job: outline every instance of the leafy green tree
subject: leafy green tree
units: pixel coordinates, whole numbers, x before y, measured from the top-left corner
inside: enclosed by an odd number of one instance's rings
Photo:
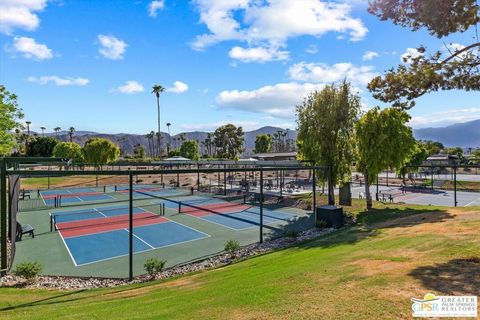
[[[11,93],[2,85],[0,85],[0,155],[9,155],[16,144],[14,129],[20,129],[21,125],[18,121],[23,118],[23,114],[18,106],[17,100],[17,96],[15,94]]]
[[[86,163],[96,166],[101,166],[116,161],[120,154],[120,150],[118,146],[111,141],[107,139],[101,138],[90,138],[85,144],[83,148]]]
[[[401,168],[406,163],[414,148],[415,144],[411,128],[406,125],[411,117],[404,111],[399,110],[395,108],[388,108],[381,110],[377,106],[364,114],[356,125],[356,134],[357,146],[356,159],[357,169],[364,174],[366,202],[368,211],[372,208],[372,200],[369,188],[381,171],[390,168]]]
[[[332,182],[330,191],[333,195],[333,189],[336,184],[343,182],[351,177],[351,164],[353,160],[355,139],[354,140],[355,124],[358,120],[361,106],[359,95],[352,93],[350,83],[344,82],[339,85],[328,85],[322,90],[311,93],[297,109],[298,141],[301,146],[299,152],[303,159],[312,160],[318,165],[330,166]],[[327,177],[320,175],[320,179],[325,181]]]
[[[264,153],[271,152],[272,146],[272,136],[268,134],[260,134],[262,135],[257,135],[255,141],[255,147],[254,152],[257,153]]]
[[[50,157],[53,155],[53,151],[55,147],[58,143],[58,140],[54,138],[50,137],[36,137],[30,140],[28,149],[27,156],[38,157]]]
[[[74,163],[82,163],[85,161],[83,152],[82,148],[79,144],[72,142],[60,142],[55,145],[55,146],[52,153],[54,157],[64,158],[65,159],[69,159]]]
[[[180,156],[180,150],[178,149],[171,149],[168,153],[168,157]]]
[[[480,164],[480,149],[477,149],[472,152],[472,158],[469,162],[472,164]]]
[[[180,148],[179,152],[181,156],[192,160],[198,160],[200,157],[199,147],[197,142],[193,140],[189,140],[184,142],[183,142]]]
[[[425,148],[427,150],[428,156],[430,156],[435,154],[439,154],[441,151],[445,149],[444,145],[440,142],[428,140],[424,141],[421,141],[421,143]]]
[[[411,154],[407,158],[405,165],[398,170],[398,174],[402,177],[405,184],[405,175],[408,173],[414,172],[418,170],[417,166],[422,165],[425,160],[430,156],[429,152],[425,144],[420,141],[416,141],[413,148]]]
[[[460,147],[452,147],[447,149],[447,154],[452,155],[454,155],[458,156],[459,159],[463,158],[463,149]]]
[[[427,29],[431,35],[441,38],[459,32],[465,32],[471,28],[474,41],[465,45],[453,44],[447,45],[440,50],[428,54],[426,46],[419,46],[416,51],[404,57],[404,62],[395,69],[391,69],[383,76],[376,77],[367,85],[374,97],[388,103],[393,103],[394,107],[405,109],[415,106],[415,99],[427,93],[442,90],[480,90],[480,55],[478,51],[480,44],[477,32],[477,26],[480,20],[478,7],[475,0],[372,0],[369,6],[369,12],[379,17],[382,21],[389,20],[396,24],[416,31],[423,28]]]
[[[139,159],[144,159],[146,154],[145,149],[142,144],[136,144],[134,147],[134,158]]]
[[[235,159],[243,151],[244,137],[244,133],[242,127],[237,127],[232,124],[227,124],[216,129],[213,135],[214,137],[214,143],[217,148],[217,156],[221,158],[231,159]]]

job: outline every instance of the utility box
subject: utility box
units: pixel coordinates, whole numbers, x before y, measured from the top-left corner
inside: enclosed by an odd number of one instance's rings
[[[339,204],[345,206],[351,206],[352,204],[351,184],[349,182],[345,182],[339,189]]]
[[[332,205],[328,205],[324,206],[321,206],[316,208],[317,221],[322,220],[326,222],[327,226],[328,227],[339,228],[343,226],[344,224],[344,219],[343,208]]]

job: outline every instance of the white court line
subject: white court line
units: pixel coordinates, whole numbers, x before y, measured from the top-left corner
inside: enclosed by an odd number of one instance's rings
[[[144,243],[151,248],[154,249],[155,247],[151,245],[147,242],[136,235],[134,234],[136,233],[132,233],[133,237],[137,238],[139,240]],[[128,233],[130,233],[128,229],[124,228],[123,230],[124,230]]]
[[[105,217],[107,217],[107,215],[106,215],[100,211],[96,208],[93,208],[93,210],[99,213]]]
[[[64,238],[63,237],[62,233],[59,230],[58,232],[59,234],[63,243],[64,243],[65,247],[67,250],[67,251],[75,266],[79,266],[75,260],[67,244],[66,243]]]

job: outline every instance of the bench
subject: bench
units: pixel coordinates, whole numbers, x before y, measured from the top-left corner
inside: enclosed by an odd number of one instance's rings
[[[24,234],[29,234],[33,239],[34,237],[34,228],[30,225],[29,224],[21,225],[21,224],[17,222],[16,239],[17,241],[21,241]]]
[[[29,190],[21,190],[21,191],[20,195],[19,200],[25,200],[28,196],[28,199],[31,199],[30,192]]]

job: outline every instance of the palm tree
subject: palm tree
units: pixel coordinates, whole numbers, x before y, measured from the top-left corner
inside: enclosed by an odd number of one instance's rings
[[[150,139],[154,136],[149,133],[145,135],[146,140],[147,138],[148,147],[148,151],[151,157],[153,157],[153,155],[151,141]]]
[[[40,126],[40,128],[42,132],[42,136],[44,136],[44,132],[46,129],[46,128],[42,126],[41,128]]]
[[[167,146],[167,155],[170,150],[171,144],[171,140],[170,129],[171,123],[167,122],[169,123],[166,123],[166,124],[168,131],[169,138],[169,142]]]
[[[68,134],[69,136],[70,142],[73,142],[73,135],[75,131],[75,128],[74,127],[70,127],[69,130]]]
[[[55,127],[54,130],[56,133],[57,139],[59,139],[59,135],[61,128],[59,127]]]
[[[157,99],[157,107],[158,127],[158,137],[157,135],[158,143],[158,154],[160,158],[161,156],[161,144],[160,125],[160,94],[165,91],[165,88],[160,85],[153,85],[152,88],[152,93],[155,94],[155,95]]]

